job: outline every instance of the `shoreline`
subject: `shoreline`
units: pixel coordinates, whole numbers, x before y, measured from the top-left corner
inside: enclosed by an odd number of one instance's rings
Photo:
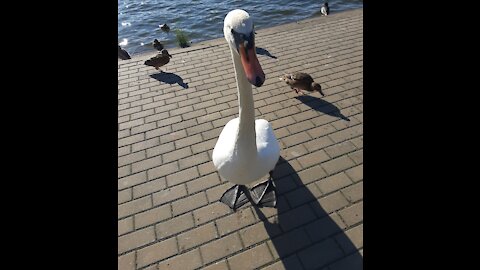
[[[299,21],[291,22],[268,27],[259,29],[256,29],[257,35],[261,34],[277,28],[282,28],[290,26],[295,25],[306,23],[312,20],[317,18],[322,17],[326,19],[334,17],[342,17],[353,12],[363,11],[363,7],[361,8],[351,9],[342,11],[325,16],[319,14],[304,19]],[[215,46],[221,45],[220,41],[224,42],[224,36],[221,37],[207,40],[195,43],[192,43],[190,47],[182,48],[178,47],[178,45],[170,48],[166,47],[170,54],[193,51],[210,47]],[[150,58],[158,53],[152,49],[152,51],[141,52],[133,54],[130,54],[131,58],[130,60],[124,60],[118,59],[118,63],[127,63],[124,61],[140,60],[138,59]]]

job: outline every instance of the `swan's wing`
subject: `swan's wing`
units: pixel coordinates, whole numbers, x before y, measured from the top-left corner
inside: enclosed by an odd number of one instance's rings
[[[259,119],[255,121],[256,137],[258,156],[266,166],[272,169],[274,168],[279,158],[280,154],[280,148],[270,123],[263,119]]]
[[[236,118],[229,121],[225,126],[220,134],[212,153],[212,160],[214,164],[217,169],[221,167],[223,163],[229,159],[231,154],[233,151],[234,144],[239,125],[239,120],[240,119]]]

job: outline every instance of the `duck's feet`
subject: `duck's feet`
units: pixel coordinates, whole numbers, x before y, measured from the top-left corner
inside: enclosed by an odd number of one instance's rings
[[[248,190],[244,185],[235,185],[229,189],[224,193],[220,199],[221,202],[227,205],[232,209],[235,211],[240,207],[242,206],[249,201],[249,200],[247,196]]]
[[[273,177],[273,171],[270,171],[270,176],[268,180],[255,186],[251,189],[250,194],[254,203],[258,206],[261,207],[276,207],[276,188],[274,182],[272,181]]]

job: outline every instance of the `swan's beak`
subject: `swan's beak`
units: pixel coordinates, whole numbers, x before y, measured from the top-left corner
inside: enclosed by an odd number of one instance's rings
[[[240,43],[239,46],[239,51],[241,62],[247,78],[250,83],[255,86],[259,87],[264,84],[265,79],[265,75],[263,71],[257,58],[254,43],[253,46],[249,46],[245,48],[244,44]]]

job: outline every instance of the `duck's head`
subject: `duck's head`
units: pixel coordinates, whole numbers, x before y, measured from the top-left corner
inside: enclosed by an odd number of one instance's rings
[[[224,35],[233,53],[240,58],[243,69],[248,80],[251,84],[259,87],[265,82],[265,75],[256,56],[255,43],[255,34],[253,21],[247,12],[243,10],[237,9],[229,12],[226,16],[224,22]]]
[[[162,51],[162,55],[166,57],[172,58],[172,57],[166,49],[165,49],[163,50]]]
[[[321,92],[322,89],[320,84],[319,84],[315,82],[314,81],[311,85],[311,89],[314,90]]]

